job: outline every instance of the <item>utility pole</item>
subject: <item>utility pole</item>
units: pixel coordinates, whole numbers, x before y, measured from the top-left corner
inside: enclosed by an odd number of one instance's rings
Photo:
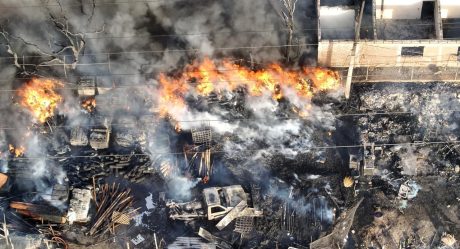
[[[362,0],[359,14],[358,19],[355,23],[355,37],[352,50],[349,66],[346,81],[345,91],[345,95],[346,99],[349,99],[351,90],[351,85],[352,81],[353,71],[355,64],[357,52],[357,46],[360,39],[360,30],[363,13],[364,12],[365,0]]]

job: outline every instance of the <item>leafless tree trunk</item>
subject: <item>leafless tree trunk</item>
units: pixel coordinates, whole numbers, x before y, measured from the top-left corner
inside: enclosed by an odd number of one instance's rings
[[[288,31],[287,41],[286,46],[287,44],[285,51],[285,57],[288,63],[290,60],[290,53],[292,45],[293,36],[294,28],[294,20],[295,6],[298,0],[280,0],[284,7],[282,11],[283,19]]]
[[[50,16],[49,20],[63,39],[59,42],[55,41],[50,38],[47,42],[48,46],[41,46],[32,41],[29,41],[20,36],[14,35],[7,31],[5,27],[0,27],[0,44],[6,47],[8,53],[12,55],[14,59],[14,65],[25,73],[28,73],[26,66],[31,66],[35,68],[48,65],[61,64],[74,70],[81,59],[79,58],[83,55],[86,42],[85,43],[85,38],[88,33],[74,32],[70,26],[62,8],[62,7],[56,17],[49,9]],[[21,63],[19,59],[23,56],[18,53],[15,48],[21,47],[23,46],[30,47],[37,53],[42,56],[43,60],[32,64],[26,64],[24,57]],[[99,30],[90,33],[99,33],[104,31],[104,27]],[[90,23],[94,10],[87,22]],[[96,7],[93,1],[92,8]]]

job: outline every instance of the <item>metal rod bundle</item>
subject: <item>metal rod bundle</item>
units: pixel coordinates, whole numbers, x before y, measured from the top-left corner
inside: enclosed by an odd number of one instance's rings
[[[132,206],[133,198],[130,194],[131,190],[127,188],[127,190],[120,188],[119,184],[112,183],[112,185],[106,184],[102,185],[96,196],[97,209],[89,234],[92,235],[100,235],[110,231],[110,232],[114,233],[114,228],[118,226],[118,224],[115,224],[118,218],[113,216],[116,211],[119,216],[124,214],[128,215],[133,212],[127,210]]]

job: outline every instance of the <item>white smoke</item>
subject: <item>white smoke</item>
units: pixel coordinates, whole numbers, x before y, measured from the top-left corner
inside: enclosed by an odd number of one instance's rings
[[[427,147],[420,148],[413,146],[409,146],[401,152],[398,153],[399,158],[401,158],[400,164],[402,169],[402,174],[415,176],[420,175],[425,175],[431,173],[435,170],[435,165],[431,164],[429,160],[430,158],[430,152],[433,150],[430,148],[425,148]]]
[[[10,47],[3,45],[0,50],[5,55],[17,54],[19,64],[39,64],[51,59],[47,56],[41,57],[46,53],[52,54],[69,44],[69,39],[62,34],[51,20],[50,16],[68,27],[69,31],[84,39],[85,46],[80,55],[79,62],[74,70],[63,65],[40,67],[29,66],[20,68],[13,66],[14,60],[0,61],[2,75],[9,80],[1,86],[10,89],[14,88],[13,79],[18,73],[30,77],[32,72],[41,75],[51,75],[65,78],[66,87],[75,87],[74,83],[80,76],[97,75],[97,84],[124,85],[148,84],[154,87],[158,84],[153,80],[155,73],[179,68],[194,58],[205,56],[219,58],[224,56],[250,59],[262,64],[282,60],[282,49],[275,47],[285,44],[285,31],[278,31],[284,28],[278,5],[267,1],[216,1],[200,0],[191,4],[186,1],[103,5],[111,0],[97,1],[98,6],[93,9],[91,1],[80,1],[81,7],[73,1],[56,1],[39,1],[49,7],[35,8],[12,8],[1,17]],[[188,130],[202,124],[204,120],[209,120],[213,131],[219,136],[233,134],[233,138],[221,142],[229,156],[241,152],[244,156],[249,150],[251,159],[261,158],[264,152],[271,153],[277,151],[291,158],[312,146],[311,135],[317,127],[332,129],[334,120],[326,107],[318,107],[310,103],[305,103],[292,92],[286,91],[286,95],[295,106],[309,105],[311,111],[305,120],[280,118],[275,113],[279,105],[267,94],[258,98],[250,97],[246,99],[244,108],[252,113],[252,117],[235,120],[225,108],[215,107],[206,111],[190,107],[183,109],[169,109],[171,115],[187,122],[179,122],[183,129]],[[68,124],[72,127],[88,123],[88,116],[81,113],[79,100],[72,91],[62,90],[64,101],[56,111],[66,116]],[[48,160],[38,160],[32,165],[34,177],[39,178],[57,174],[55,181],[60,182],[66,175]],[[54,143],[33,134],[27,144],[26,157],[40,158],[47,155],[48,143]],[[140,98],[148,102],[159,97],[148,86],[136,92],[121,89],[122,95],[117,99],[128,100]],[[10,125],[18,127],[18,131],[11,132],[13,137],[19,137],[30,127],[32,120],[20,114],[14,114]],[[158,151],[171,152],[170,148],[155,134],[150,134],[146,150],[153,155]],[[179,188],[184,194],[197,183],[178,175],[170,181],[170,188]],[[109,115],[118,111],[126,113],[142,113],[144,107],[133,105],[127,110],[110,104],[105,107]],[[33,5],[28,0],[4,0],[0,6],[19,7]],[[10,105],[12,96],[10,92],[1,97],[2,107]],[[154,117],[150,125],[140,124],[137,129],[148,129],[150,133],[155,133]],[[65,63],[71,63],[75,58],[67,49]],[[311,9],[311,4],[300,4],[297,12]],[[250,49],[220,49],[218,48],[253,47]],[[153,93],[147,98],[139,92]],[[16,113],[10,107],[5,112]],[[298,23],[300,29],[307,22]]]
[[[182,200],[187,201],[191,199],[192,195],[190,190],[196,186],[200,180],[198,179],[191,180],[191,179],[179,175],[175,175],[177,176],[172,177],[167,183],[170,196],[174,199]]]

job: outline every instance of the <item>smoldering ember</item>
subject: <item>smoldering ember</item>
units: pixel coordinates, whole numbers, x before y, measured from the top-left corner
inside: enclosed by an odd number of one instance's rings
[[[0,248],[15,249],[56,248],[165,249],[298,248],[459,248],[460,230],[460,63],[460,1],[444,0],[427,1],[333,0],[155,0],[133,1],[111,0],[0,0],[0,111]]]

